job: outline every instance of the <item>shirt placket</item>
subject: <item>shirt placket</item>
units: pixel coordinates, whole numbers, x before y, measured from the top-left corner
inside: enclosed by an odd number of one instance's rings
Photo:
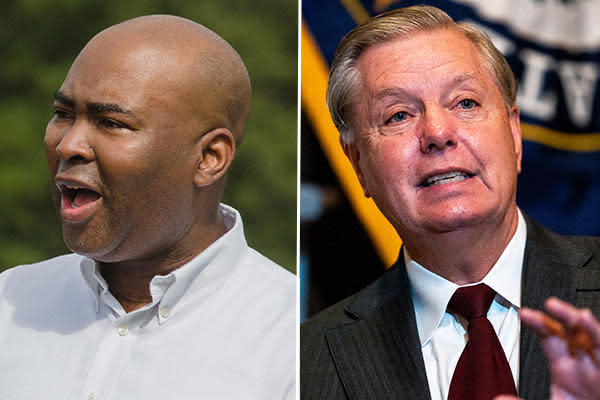
[[[100,342],[96,348],[94,356],[84,383],[80,399],[85,400],[103,400],[118,398],[118,393],[114,393],[118,386],[122,372],[127,365],[134,344],[139,334],[139,315],[137,316],[128,314],[117,318],[111,315],[106,318]]]

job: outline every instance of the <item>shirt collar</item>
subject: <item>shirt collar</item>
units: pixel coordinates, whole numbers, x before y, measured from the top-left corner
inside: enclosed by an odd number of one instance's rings
[[[426,344],[440,323],[446,310],[449,300],[459,286],[432,272],[411,259],[405,247],[403,248],[407,272],[411,285],[411,290],[420,341],[422,346]],[[518,211],[518,225],[515,233],[499,258],[487,275],[479,282],[473,284],[484,283],[493,289],[503,298],[518,309],[521,304],[521,274],[526,238],[526,223],[519,209]]]
[[[159,304],[158,308],[168,310],[157,313],[160,325],[174,316],[177,312],[190,303],[208,298],[213,291],[223,284],[239,264],[239,260],[247,251],[247,244],[243,232],[243,226],[240,214],[231,207],[221,204],[219,210],[224,223],[228,231],[186,264],[164,276],[155,276],[150,283],[150,291],[153,299],[151,303],[134,312],[145,310]],[[97,313],[100,308],[99,302],[103,302],[119,315],[125,315],[124,310],[115,298],[110,293],[106,282],[101,275],[95,261],[83,256],[80,266],[83,277],[93,294]]]

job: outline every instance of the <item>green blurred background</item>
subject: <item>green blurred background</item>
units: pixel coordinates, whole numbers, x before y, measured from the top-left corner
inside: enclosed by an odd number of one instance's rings
[[[72,62],[85,43],[96,33],[109,26],[135,16],[160,13],[179,15],[197,21],[218,33],[237,49],[249,69],[253,90],[252,110],[245,137],[231,171],[224,201],[238,209],[243,217],[247,239],[250,245],[295,273],[296,253],[297,82],[297,2],[292,0],[277,1],[269,0],[240,1],[226,0],[196,1],[174,0],[107,0],[100,2],[72,0],[28,0],[12,1],[8,0],[0,14],[0,50],[3,60],[0,66],[0,231],[0,271],[15,265],[34,262],[68,252],[63,242],[60,226],[52,205],[50,187],[42,145],[46,125],[52,114],[52,97],[62,82]]]

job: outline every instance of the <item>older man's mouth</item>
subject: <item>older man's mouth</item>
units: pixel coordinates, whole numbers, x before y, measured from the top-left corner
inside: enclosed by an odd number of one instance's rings
[[[428,187],[446,184],[450,183],[459,182],[473,177],[473,174],[468,173],[459,171],[454,171],[446,173],[431,176],[423,180],[419,185],[423,187]]]

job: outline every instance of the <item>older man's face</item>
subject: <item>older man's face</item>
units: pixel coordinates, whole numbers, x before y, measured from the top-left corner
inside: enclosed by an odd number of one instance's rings
[[[86,49],[74,63],[54,101],[55,115],[47,126],[45,141],[46,156],[53,183],[56,206],[62,223],[65,241],[70,249],[100,261],[113,262],[152,257],[174,246],[194,221],[190,220],[192,200],[194,162],[190,154],[194,146],[192,133],[202,129],[189,114],[190,107],[181,90],[186,84],[184,75],[179,73],[177,61],[153,47],[128,47],[118,42],[109,42]]]
[[[345,148],[366,193],[372,197],[382,212],[406,240],[412,235],[459,230],[508,215],[516,216],[515,192],[517,175],[520,171],[521,143],[518,110],[507,111],[499,91],[488,72],[482,66],[475,48],[468,40],[453,30],[440,30],[417,34],[378,45],[367,50],[358,61],[358,68],[364,85],[356,104],[355,126],[357,131],[354,142]]]

